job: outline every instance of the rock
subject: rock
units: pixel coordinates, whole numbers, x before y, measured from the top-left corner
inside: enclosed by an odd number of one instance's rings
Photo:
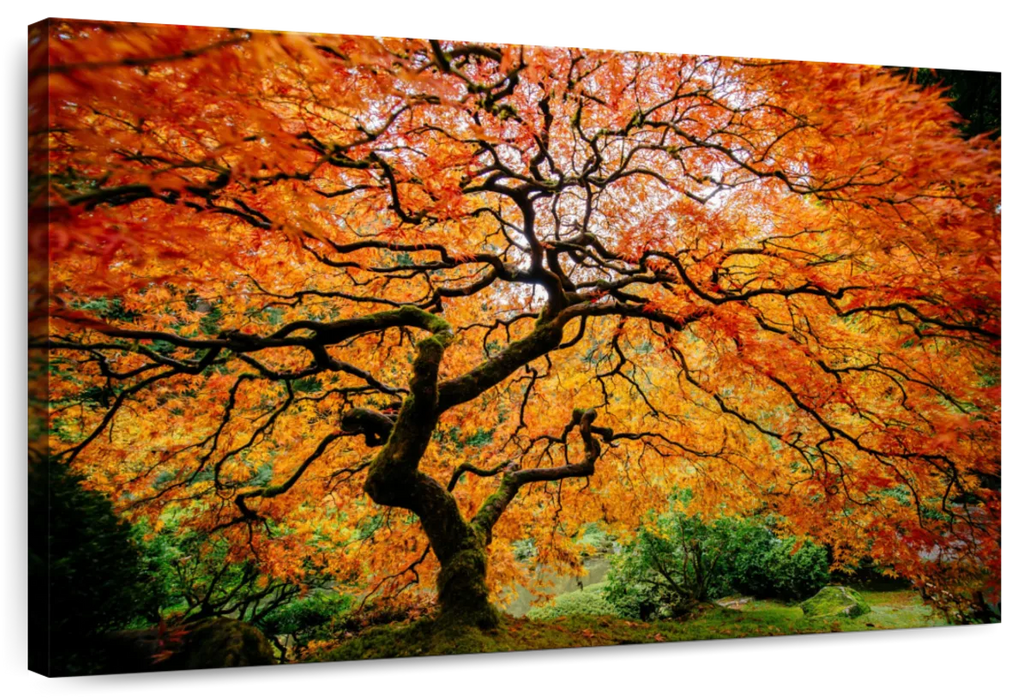
[[[817,617],[843,616],[854,618],[871,612],[871,608],[858,592],[851,588],[843,586],[828,586],[821,589],[817,594],[805,601],[800,606],[807,617]]]
[[[272,664],[276,662],[273,648],[264,635],[253,625],[231,618],[214,617],[163,630],[157,628],[119,632],[108,636],[106,654],[108,661],[104,673],[122,673],[235,667]]]
[[[172,655],[168,660],[174,668],[193,669],[234,667],[275,664],[274,650],[261,631],[252,625],[230,618],[219,617],[202,620],[187,626],[188,633],[184,637],[181,649]]]

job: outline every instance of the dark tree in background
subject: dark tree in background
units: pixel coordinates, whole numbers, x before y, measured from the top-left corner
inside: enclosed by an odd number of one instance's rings
[[[932,86],[941,85],[946,87],[945,97],[951,100],[951,105],[966,121],[959,125],[962,134],[967,138],[986,133],[993,138],[999,138],[1001,133],[1001,74],[997,72],[945,69],[934,69],[920,68],[914,69],[913,80],[921,86]]]
[[[30,546],[29,551],[30,629],[30,668],[48,668],[50,675],[73,675],[98,671],[103,661],[97,655],[104,633],[120,629],[142,617],[152,618],[158,612],[152,578],[143,563],[130,526],[115,515],[111,502],[101,493],[84,489],[80,478],[63,463],[51,462],[48,469],[37,465],[29,469]]]

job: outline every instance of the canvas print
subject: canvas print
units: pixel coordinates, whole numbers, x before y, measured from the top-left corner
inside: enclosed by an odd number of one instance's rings
[[[30,667],[47,675],[98,674],[957,625],[1000,621],[1000,74],[730,57],[51,19],[29,27]]]

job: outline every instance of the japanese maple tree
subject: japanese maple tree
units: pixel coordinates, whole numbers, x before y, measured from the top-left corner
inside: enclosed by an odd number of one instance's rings
[[[773,512],[789,532],[830,545],[841,566],[866,557],[912,580],[943,607],[977,605],[1000,596],[1000,142],[983,137],[963,141],[940,89],[921,89],[893,72],[866,66],[53,20],[31,36],[30,135],[32,339],[49,359],[49,455],[71,464],[130,517],[226,540],[232,553],[287,581],[316,569],[367,595],[413,595],[435,582],[442,614],[489,627],[500,619],[491,600],[512,582],[530,580],[511,544],[532,538],[541,562],[575,568],[580,526],[601,520],[614,532],[630,531],[675,489],[691,488],[690,508],[705,518]]]

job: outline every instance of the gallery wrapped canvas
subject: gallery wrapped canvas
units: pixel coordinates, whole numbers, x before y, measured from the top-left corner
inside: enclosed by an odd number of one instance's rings
[[[992,622],[1000,620],[1000,91],[998,74],[859,65],[53,19],[29,28],[30,668],[51,676],[571,647]]]

